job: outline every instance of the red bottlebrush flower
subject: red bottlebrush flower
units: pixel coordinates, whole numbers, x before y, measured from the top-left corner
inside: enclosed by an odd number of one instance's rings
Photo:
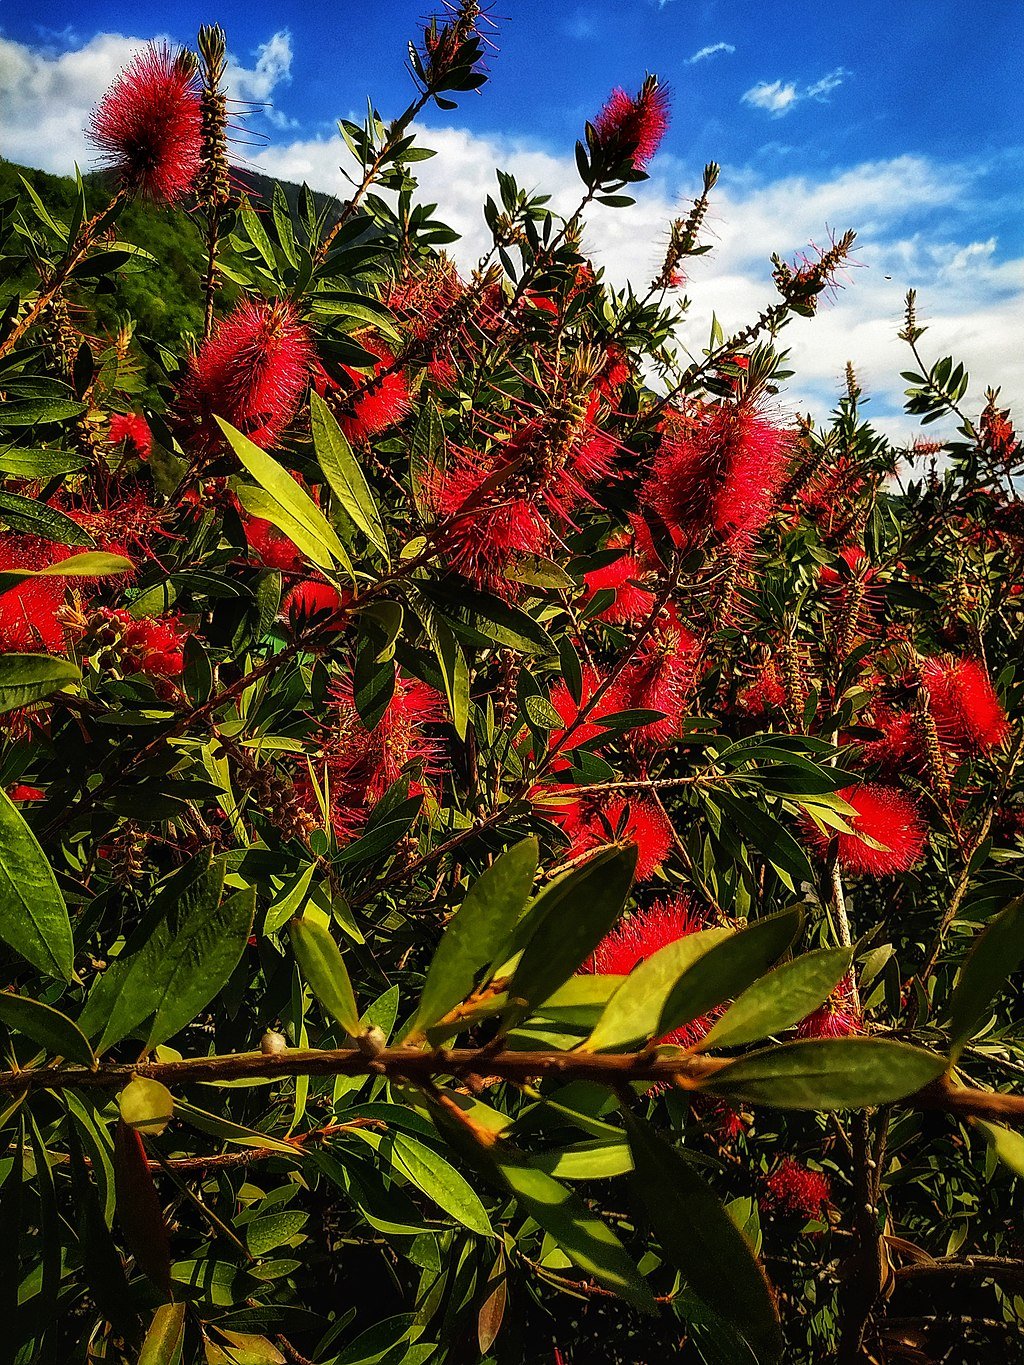
[[[927,841],[927,828],[914,801],[899,789],[881,784],[865,784],[843,789],[837,794],[854,808],[854,814],[845,818],[853,833],[839,833],[837,847],[839,864],[849,872],[883,876],[910,870],[921,860]],[[809,841],[823,853],[831,840],[808,821],[805,827]],[[882,847],[873,847],[865,839],[871,839]]]
[[[651,611],[655,601],[655,594],[641,585],[648,572],[639,556],[632,551],[630,537],[616,537],[609,541],[608,548],[622,548],[624,552],[610,563],[584,575],[588,600],[601,590],[612,590],[615,594],[615,600],[598,614],[598,619],[617,624],[637,624],[643,621]]]
[[[266,566],[288,572],[300,572],[305,563],[302,554],[291,540],[268,520],[246,516],[243,521],[243,529],[249,546]]]
[[[0,594],[0,652],[41,652],[63,655],[67,648],[64,629],[56,615],[66,599],[66,580],[56,576],[29,578]],[[0,570],[38,570],[64,560],[76,552],[70,547],[56,545],[33,536],[6,536],[0,537]]]
[[[566,752],[585,744],[589,744],[596,739],[607,738],[609,732],[595,722],[617,710],[614,688],[607,690],[585,720],[580,723],[562,743],[563,736],[605,680],[605,676],[592,667],[586,665],[582,671],[582,684],[581,699],[579,705],[573,698],[565,682],[561,678],[556,682],[550,694],[551,704],[558,713],[565,729],[551,731],[551,744],[559,746],[560,751]]]
[[[570,857],[576,857],[602,845],[616,842],[636,845],[638,854],[635,876],[638,881],[646,880],[659,870],[668,855],[672,841],[672,828],[661,808],[647,798],[612,795],[603,799],[591,795],[564,805],[547,805],[541,792],[533,797],[541,812],[558,825],[568,837]],[[562,787],[549,792],[553,796],[572,796],[572,787]]]
[[[189,363],[189,371],[178,399],[181,412],[199,420],[199,428],[190,436],[190,444],[208,452],[220,446],[220,434],[212,418],[218,414],[264,449],[273,445],[295,414],[309,375],[312,351],[308,331],[290,302],[244,299],[216,328]]]
[[[144,417],[137,413],[123,414],[115,413],[110,416],[109,439],[113,444],[126,443],[140,460],[148,460],[152,446],[152,433]]]
[[[617,710],[650,710],[664,712],[664,718],[639,728],[633,733],[645,743],[656,745],[668,743],[680,733],[687,699],[695,683],[702,643],[679,621],[674,608],[667,608],[658,626],[623,671],[615,687]]]
[[[656,901],[619,923],[597,947],[592,956],[580,969],[581,973],[595,973],[605,975],[628,975],[638,966],[663,948],[706,927],[700,917],[694,914],[686,897],[678,896],[672,899]],[[693,1046],[707,1035],[716,1017],[717,1011],[701,1017],[673,1031],[659,1041],[685,1047]]]
[[[126,673],[140,673],[156,679],[169,679],[180,675],[184,667],[183,651],[189,632],[180,628],[173,618],[135,618],[125,609],[103,609],[100,614],[116,632],[115,639],[119,664]],[[100,635],[101,643],[106,643]]]
[[[7,790],[7,795],[12,802],[18,803],[41,800],[45,799],[45,792],[41,789],[29,785],[17,784]]]
[[[648,478],[641,489],[641,499],[659,515],[679,545],[698,544],[712,531],[724,545],[741,552],[766,524],[787,472],[792,446],[792,435],[745,408],[716,405],[693,419],[677,417],[665,430]]]
[[[195,60],[189,52],[174,53],[165,45],[151,46],[137,53],[110,87],[92,115],[88,135],[102,153],[104,165],[115,173],[123,187],[157,202],[171,204],[181,199],[192,187],[200,166],[202,142],[201,89]]]
[[[801,1039],[830,1038],[841,1038],[865,1032],[862,1015],[854,1004],[850,980],[843,980],[823,1004],[800,1022],[796,1030],[796,1036]]]
[[[695,915],[686,896],[679,896],[670,900],[659,900],[621,922],[601,942],[581,971],[607,975],[628,975],[637,966],[662,948],[705,927],[700,917]]]
[[[774,661],[769,661],[760,669],[756,678],[740,691],[738,698],[740,706],[751,716],[762,716],[774,710],[781,710],[786,706],[788,698],[786,688],[780,674],[778,666]]]
[[[839,557],[845,564],[850,572],[844,576],[839,570],[828,565],[822,566],[821,571],[821,582],[829,586],[842,586],[849,582],[851,577],[860,575],[867,559],[866,553],[862,547],[855,545],[849,545],[840,549]],[[865,573],[865,577],[869,579],[874,576],[869,566]]]
[[[1009,731],[1009,723],[1005,712],[982,664],[976,660],[964,659],[953,662],[931,659],[924,662],[921,671],[922,682],[928,694],[930,710],[940,735],[948,741],[974,751],[987,751],[1000,746]]]
[[[596,381],[597,390],[607,398],[612,399],[629,379],[631,374],[630,367],[626,359],[626,352],[620,347],[611,344],[605,352],[605,363]]]
[[[330,689],[338,720],[337,730],[326,738],[325,745],[332,782],[338,778],[368,806],[378,801],[410,765],[420,765],[424,779],[435,776],[439,770],[441,744],[429,734],[427,728],[444,722],[445,708],[441,695],[420,680],[397,679],[393,696],[383,716],[372,732],[367,730],[355,708],[351,678],[336,681]]]
[[[883,702],[872,704],[871,726],[881,732],[880,738],[865,743],[862,752],[862,760],[893,772],[920,759],[923,753],[917,719],[912,712],[903,711],[889,706]]]
[[[804,1217],[822,1219],[830,1202],[831,1184],[827,1175],[812,1169],[790,1157],[785,1157],[770,1175],[764,1178],[764,1190],[761,1201],[762,1208],[800,1215]]]
[[[620,159],[628,157],[636,170],[645,170],[658,149],[668,127],[670,99],[668,90],[653,77],[648,77],[637,96],[633,97],[621,88],[615,88],[594,122],[598,142],[603,149]]]
[[[282,604],[282,612],[286,617],[292,630],[297,633],[318,622],[335,630],[344,630],[347,623],[345,618],[333,619],[341,610],[349,599],[349,594],[343,595],[330,583],[320,580],[308,580],[297,584],[286,594]]]
[[[368,378],[347,366],[342,367],[358,387],[347,399],[345,406],[338,414],[339,425],[350,442],[366,441],[402,421],[411,410],[412,404],[405,378],[401,371],[389,371],[396,357],[386,348],[378,344],[372,348],[380,361],[374,368],[374,373]]]
[[[980,422],[980,431],[982,442],[987,452],[994,461],[1000,464],[1007,470],[1011,470],[1020,460],[1021,445],[1010,419],[1010,410],[1000,410],[996,407],[994,398],[991,398],[982,412]]]
[[[551,519],[571,525],[572,510],[590,498],[586,486],[611,474],[616,449],[608,438],[583,426],[563,436],[551,435],[540,420],[526,423],[506,442],[497,444],[486,454],[458,451],[448,468],[434,473],[426,490],[438,520],[449,521],[449,561],[455,570],[480,585],[502,593],[510,591],[505,572],[524,557],[549,555],[559,542]]]

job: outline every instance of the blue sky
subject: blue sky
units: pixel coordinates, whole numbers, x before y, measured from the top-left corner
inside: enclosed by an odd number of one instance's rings
[[[791,255],[805,238],[852,226],[861,228],[862,260],[828,330],[835,344],[859,331],[871,375],[906,366],[871,325],[871,313],[884,310],[889,331],[904,289],[914,284],[935,310],[936,345],[961,348],[1015,399],[1024,396],[1018,302],[1024,311],[1024,124],[1020,118],[1019,69],[1024,45],[1024,5],[1017,0],[977,0],[971,7],[949,0],[849,0],[848,4],[791,7],[713,0],[499,0],[491,82],[450,114],[425,114],[426,137],[443,155],[424,165],[424,182],[465,235],[467,257],[479,243],[479,201],[490,187],[495,160],[555,193],[573,178],[570,150],[583,124],[617,83],[635,89],[650,69],[673,87],[673,124],[631,227],[610,218],[594,224],[595,249],[613,275],[641,275],[652,261],[636,248],[640,232],[656,235],[694,187],[703,161],[717,159],[725,168],[712,229],[721,239],[713,261],[693,281],[723,294],[726,313],[763,302],[764,262],[774,248]],[[336,117],[359,114],[368,93],[386,117],[401,111],[411,94],[403,51],[427,0],[384,0],[367,6],[239,3],[48,1],[44,30],[36,7],[19,0],[0,9],[0,101],[9,93],[13,115],[0,152],[59,171],[88,153],[75,130],[134,40],[165,34],[189,42],[200,23],[215,18],[227,28],[236,93],[272,102],[251,121],[269,143],[250,158],[271,172],[340,190],[333,130]],[[797,396],[822,397],[841,362],[820,339],[806,354],[817,370]],[[898,410],[898,381],[878,396],[886,412]]]

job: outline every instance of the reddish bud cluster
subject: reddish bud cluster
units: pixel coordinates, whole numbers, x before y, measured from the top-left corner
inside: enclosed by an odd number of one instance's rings
[[[148,460],[152,447],[152,434],[148,424],[141,414],[134,413],[124,414],[116,413],[111,415],[109,429],[109,440],[114,444],[125,444],[140,460]]]
[[[183,198],[192,187],[199,170],[202,145],[201,95],[195,62],[188,52],[173,53],[167,46],[151,46],[136,54],[106,93],[92,115],[88,137],[100,149],[105,166],[113,171],[126,189],[161,203],[173,203]]]
[[[629,158],[635,170],[645,170],[657,151],[668,128],[670,103],[669,91],[653,78],[649,78],[635,97],[618,87],[614,89],[594,122],[598,143],[609,155],[619,159]]]
[[[180,676],[184,667],[184,647],[189,634],[171,618],[133,618],[128,611],[121,609],[101,609],[99,614],[104,623],[97,632],[99,644],[115,654],[119,665],[125,673],[143,674],[156,679],[170,679]]]
[[[831,1182],[826,1174],[813,1170],[791,1157],[785,1157],[774,1170],[764,1180],[764,1189],[761,1200],[762,1209],[797,1214],[806,1218],[823,1218],[830,1200]]]

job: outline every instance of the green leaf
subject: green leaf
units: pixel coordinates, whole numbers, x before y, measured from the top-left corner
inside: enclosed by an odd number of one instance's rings
[[[655,1305],[650,1289],[614,1232],[572,1192],[544,1172],[520,1162],[498,1157],[497,1164],[499,1171],[518,1202],[554,1240],[569,1259],[600,1283],[640,1310],[654,1313]]]
[[[847,974],[852,963],[853,948],[820,949],[781,965],[756,981],[739,996],[701,1042],[701,1048],[733,1047],[772,1035],[799,1022],[819,1006]]]
[[[803,881],[813,882],[814,874],[804,850],[789,832],[776,818],[749,799],[740,798],[716,788],[709,801],[719,808],[740,836],[758,850],[778,873],[790,890]]]
[[[81,677],[79,669],[69,661],[43,654],[23,654],[7,653],[0,656],[0,714],[26,706],[80,681]]]
[[[73,976],[74,947],[70,922],[64,900],[49,864],[38,842],[17,808],[5,793],[0,792],[0,938],[30,963],[45,973],[70,981]]]
[[[49,398],[33,398],[5,402],[0,417],[0,426],[32,426],[37,424],[60,423],[81,415],[87,410],[87,405],[77,401]]]
[[[435,612],[424,612],[426,618],[423,623],[429,637],[439,664],[454,729],[460,739],[464,740],[469,718],[470,690],[469,669],[465,654],[448,625]]]
[[[787,910],[753,923],[710,949],[699,962],[683,974],[669,992],[659,1025],[659,1037],[694,1020],[725,1000],[740,994],[790,947],[802,928],[804,916],[798,905]]]
[[[949,1027],[952,1043],[952,1056],[956,1056],[983,1020],[993,997],[1024,959],[1024,896],[1013,901],[991,920],[978,938],[961,970],[950,1004],[950,1020]]]
[[[871,1107],[908,1097],[941,1075],[945,1069],[945,1058],[904,1043],[880,1038],[852,1037],[786,1043],[740,1058],[700,1082],[699,1089],[753,1103],[823,1112],[845,1109]]]
[[[174,1100],[169,1090],[161,1082],[136,1075],[119,1094],[118,1103],[121,1118],[129,1127],[141,1133],[157,1135],[162,1133],[174,1115]]]
[[[254,499],[244,486],[235,491],[246,510],[269,521],[282,531],[319,567],[329,569],[338,563],[352,570],[347,554],[332,526],[310,497],[281,465],[228,423],[217,417],[216,421],[241,463],[256,481],[267,497]]]
[[[59,544],[91,547],[94,543],[93,537],[79,524],[59,510],[37,500],[11,493],[0,491],[0,517],[16,530],[41,536]]]
[[[38,577],[101,577],[117,575],[131,571],[134,566],[132,561],[122,556],[100,551],[86,550],[37,570],[17,569],[0,571],[0,592],[4,592],[21,582]]]
[[[256,1219],[247,1226],[246,1240],[249,1251],[255,1256],[263,1256],[287,1242],[303,1228],[308,1220],[309,1214],[298,1211],[285,1211]]]
[[[770,1285],[761,1266],[747,1242],[716,1195],[685,1160],[651,1129],[626,1111],[625,1118],[635,1169],[634,1180],[647,1209],[648,1217],[666,1257],[678,1268],[694,1293],[740,1332],[753,1350],[760,1365],[781,1360],[784,1346],[779,1320]]]
[[[289,925],[292,944],[299,965],[315,997],[331,1017],[353,1038],[360,1033],[359,1014],[348,973],[340,950],[328,929],[311,918],[294,918]]]
[[[528,838],[504,852],[470,887],[459,910],[449,923],[432,960],[420,1000],[413,1028],[420,1033],[468,997],[480,972],[499,958],[507,946],[516,922],[529,897],[538,865],[538,844],[536,838]]]
[[[522,1019],[544,1001],[578,969],[618,919],[630,891],[637,858],[636,846],[608,846],[595,852],[583,863],[554,881],[537,896],[522,922],[529,937],[507,990],[510,1003],[507,1019]]]
[[[388,555],[387,538],[373,494],[348,442],[329,407],[317,393],[311,393],[311,421],[314,446],[318,460],[332,490],[345,512],[384,556]]]
[[[1000,1125],[994,1125],[982,1120],[974,1119],[973,1123],[984,1135],[987,1141],[999,1160],[1018,1176],[1024,1178],[1024,1134]]]
[[[223,988],[240,959],[252,927],[255,905],[255,889],[249,887],[227,898],[210,914],[200,919],[195,914],[179,926],[160,968],[160,988],[157,994],[154,1018],[146,1047],[150,1049],[176,1033],[193,1019]]]
[[[596,1051],[625,1046],[659,1036],[661,1020],[669,994],[681,976],[715,946],[736,932],[729,927],[717,927],[685,936],[663,947],[637,966],[621,983],[609,999],[591,1035],[583,1046],[588,1050]]]
[[[31,998],[0,991],[0,1020],[10,1029],[27,1037],[51,1054],[90,1067],[95,1065],[96,1059],[88,1040],[73,1021],[49,1005]]]
[[[494,1236],[486,1210],[472,1187],[452,1165],[429,1147],[404,1133],[398,1132],[389,1140],[388,1149],[395,1165],[407,1178],[441,1209],[472,1232],[485,1236]]]
[[[547,1152],[531,1157],[530,1164],[556,1178],[572,1180],[581,1179],[604,1179],[624,1174],[633,1169],[633,1158],[628,1146],[624,1141],[603,1139],[574,1145],[567,1148]]]
[[[277,266],[276,258],[268,235],[247,196],[243,195],[238,211],[249,238],[271,271],[276,271]]]
[[[302,1156],[302,1148],[297,1145],[283,1142],[262,1131],[249,1128],[198,1108],[178,1098],[175,1102],[175,1118],[186,1122],[200,1131],[217,1138],[244,1147],[267,1148],[283,1156],[288,1156],[298,1159]]]

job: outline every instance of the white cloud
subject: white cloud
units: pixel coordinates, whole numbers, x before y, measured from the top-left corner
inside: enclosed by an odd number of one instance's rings
[[[229,94],[235,99],[269,106],[262,110],[265,116],[278,127],[295,127],[296,123],[267,104],[278,85],[290,83],[293,54],[291,36],[288,30],[279,30],[255,49],[256,62],[252,68],[246,68],[233,57],[228,60],[225,83]]]
[[[736,50],[735,46],[724,41],[720,41],[713,44],[704,46],[687,59],[687,64],[694,64],[714,57],[720,54],[734,54]]]
[[[763,110],[775,117],[780,117],[791,111],[796,104],[808,99],[827,103],[828,96],[836,90],[851,73],[840,66],[810,85],[800,89],[795,82],[784,82],[780,80],[759,82],[745,92],[741,98],[742,102]]]

